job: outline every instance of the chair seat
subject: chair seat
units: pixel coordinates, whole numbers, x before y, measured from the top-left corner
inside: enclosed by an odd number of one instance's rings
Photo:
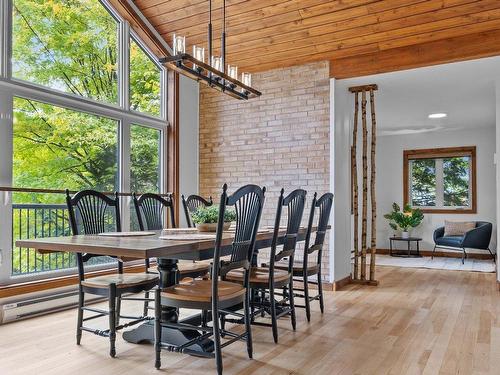
[[[163,289],[161,294],[163,298],[177,301],[194,302],[211,303],[212,297],[212,280],[201,280],[197,279],[187,282],[185,282]],[[245,292],[245,288],[241,285],[236,283],[225,281],[219,281],[218,286],[218,295],[219,301],[226,301],[244,296]]]
[[[269,276],[270,272],[269,268],[263,267],[253,267],[250,271],[249,281],[251,285],[269,285]],[[244,269],[237,269],[229,272],[226,276],[226,280],[235,282],[242,283],[244,279]],[[285,282],[288,283],[290,279],[291,275],[285,270],[279,269],[274,269],[274,279],[275,283]]]
[[[293,276],[300,276],[304,275],[304,271],[303,262],[294,262],[293,265]],[[307,275],[313,275],[317,274],[319,270],[318,268],[318,264],[316,263],[308,263],[307,266],[306,271]],[[275,269],[284,270],[288,270],[288,263],[282,262],[284,263],[276,263],[275,265]]]
[[[108,288],[112,284],[116,284],[116,288],[126,288],[135,286],[139,286],[143,284],[150,284],[150,283],[158,280],[159,278],[157,274],[147,273],[127,273],[121,274],[106,275],[89,278],[84,280],[81,284],[84,286],[95,288]]]
[[[461,244],[464,238],[463,236],[445,236],[438,238],[435,240],[435,244],[441,246],[457,247],[461,247]]]
[[[193,277],[202,276],[208,273],[210,265],[210,261],[199,261],[195,262],[189,261],[179,261],[177,265],[179,273],[180,273],[181,277]],[[158,272],[158,267],[150,267],[147,272],[154,273]]]

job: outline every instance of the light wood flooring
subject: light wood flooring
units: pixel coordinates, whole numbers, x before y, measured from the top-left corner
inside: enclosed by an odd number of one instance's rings
[[[278,345],[273,344],[271,330],[264,327],[254,327],[254,360],[247,359],[244,343],[236,343],[224,349],[225,374],[375,374],[500,374],[500,296],[495,284],[495,274],[386,267],[378,267],[379,287],[348,286],[344,291],[326,293],[326,311],[322,316],[315,305],[311,323],[306,324],[304,310],[298,309],[298,330],[292,331],[288,320],[280,321],[280,341]],[[91,374],[182,374],[191,375],[215,373],[214,361],[166,352],[162,353],[162,370],[154,370],[152,345],[130,345],[119,338],[117,342],[117,359],[108,358],[108,339],[84,333],[81,346],[74,345],[76,311],[72,310],[0,326],[0,375],[33,374],[42,375]]]

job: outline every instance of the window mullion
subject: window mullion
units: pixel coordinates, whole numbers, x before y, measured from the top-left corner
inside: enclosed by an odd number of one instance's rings
[[[11,40],[12,32],[11,28],[12,0],[5,0],[0,3],[0,77],[6,78],[10,77],[11,45]]]
[[[440,208],[444,207],[444,182],[443,163],[443,159],[435,159],[436,173],[436,208]]]
[[[124,119],[120,124],[120,138],[119,177],[120,185],[119,190],[123,192],[130,192],[131,186],[131,123]],[[120,202],[122,208],[121,212],[122,228],[125,232],[130,229],[130,215],[131,201],[130,197],[122,197]]]
[[[13,122],[12,118],[13,108],[13,98],[10,93],[0,91],[0,186],[12,186],[13,148]],[[0,284],[9,280],[10,278],[12,259],[12,201],[10,192],[0,192]]]
[[[129,99],[130,91],[129,85],[130,57],[130,24],[126,21],[121,21],[119,29],[119,68],[118,66],[119,74],[119,92],[120,106],[126,111],[130,110],[130,97]]]

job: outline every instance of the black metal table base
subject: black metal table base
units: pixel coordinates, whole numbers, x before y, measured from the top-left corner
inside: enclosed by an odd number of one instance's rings
[[[154,321],[149,321],[131,330],[123,332],[122,336],[125,341],[136,344],[154,344]],[[201,335],[199,332],[190,330],[182,330],[164,327],[162,329],[162,342],[175,346],[179,346]],[[206,339],[201,342],[194,344],[185,351],[186,354],[203,357],[213,357],[214,345],[212,340]],[[200,320],[199,315],[179,321],[179,322],[192,324]]]

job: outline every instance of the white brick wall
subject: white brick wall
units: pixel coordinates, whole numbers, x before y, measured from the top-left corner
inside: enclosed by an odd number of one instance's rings
[[[261,225],[273,225],[279,191],[283,186],[287,192],[299,187],[308,191],[308,203],[316,190],[319,195],[329,190],[329,62],[321,62],[306,65],[274,70],[253,75],[253,86],[264,94],[259,98],[246,101],[239,101],[204,86],[200,89],[200,180],[199,192],[204,196],[212,195],[216,201],[220,197],[222,184],[228,183],[231,192],[248,182],[267,187],[265,207]],[[326,244],[322,260],[324,280],[328,274],[328,247]],[[307,221],[310,206],[306,206],[303,222]],[[262,252],[263,261],[267,253]]]

